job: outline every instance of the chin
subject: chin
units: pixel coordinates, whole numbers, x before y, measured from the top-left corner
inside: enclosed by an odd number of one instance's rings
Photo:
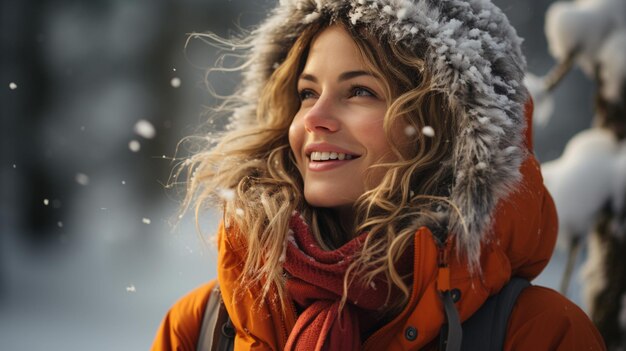
[[[327,208],[342,208],[351,207],[356,200],[357,196],[353,198],[352,196],[336,196],[340,194],[338,194],[337,189],[325,189],[322,191],[317,189],[314,191],[306,191],[306,188],[304,194],[305,199],[309,205],[316,207]]]
[[[348,205],[347,203],[336,201],[327,198],[321,199],[317,197],[309,197],[305,196],[305,200],[306,200],[308,204],[314,207],[326,208],[330,208],[343,207]]]

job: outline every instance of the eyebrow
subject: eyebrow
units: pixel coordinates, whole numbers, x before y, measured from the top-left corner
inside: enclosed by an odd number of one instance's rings
[[[343,73],[339,75],[338,80],[339,82],[355,78],[355,77],[364,76],[370,76],[374,78],[379,79],[377,75],[367,71],[360,70],[358,71],[348,71]],[[318,78],[311,74],[305,74],[303,73],[300,77],[300,79],[311,81],[315,83],[318,83]]]

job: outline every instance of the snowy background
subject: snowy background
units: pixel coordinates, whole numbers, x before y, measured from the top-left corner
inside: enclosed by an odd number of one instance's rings
[[[0,339],[5,350],[148,350],[163,315],[174,301],[196,286],[216,276],[215,250],[197,234],[192,217],[177,221],[179,193],[166,189],[178,140],[197,131],[205,108],[213,103],[203,83],[204,71],[217,57],[214,49],[195,39],[184,49],[187,33],[208,30],[223,35],[258,22],[275,2],[234,0],[138,0],[81,1],[0,0],[0,104],[2,113],[0,132]],[[545,127],[535,127],[536,153],[542,162],[559,157],[568,138],[591,124],[593,84],[577,69],[567,76],[555,94],[556,111]],[[544,14],[551,1],[504,0],[496,2],[506,13],[523,38],[530,71],[543,76],[553,65],[543,30]],[[552,262],[536,283],[557,288],[561,277],[564,253],[556,252]],[[214,233],[217,215],[208,213],[200,220],[204,238]],[[229,92],[235,79],[219,75],[209,78],[221,92]],[[577,303],[582,302],[576,277],[569,296]]]

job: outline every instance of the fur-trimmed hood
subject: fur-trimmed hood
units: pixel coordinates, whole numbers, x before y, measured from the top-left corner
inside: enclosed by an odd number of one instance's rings
[[[456,236],[457,245],[473,264],[479,261],[481,244],[489,237],[494,212],[499,200],[506,196],[520,181],[519,168],[527,153],[524,145],[524,105],[529,96],[523,82],[525,61],[520,48],[521,40],[500,9],[487,0],[462,1],[458,0],[281,0],[268,19],[252,33],[254,45],[249,53],[250,65],[244,72],[242,87],[236,94],[249,102],[235,111],[231,126],[240,126],[255,122],[259,92],[277,66],[286,56],[289,49],[306,26],[321,16],[346,16],[350,23],[366,26],[377,36],[398,42],[409,47],[420,47],[425,53],[425,62],[432,72],[434,84],[447,94],[450,106],[459,113],[459,128],[454,150],[453,169],[454,179],[450,197],[460,211],[460,216],[448,212],[450,233]]]

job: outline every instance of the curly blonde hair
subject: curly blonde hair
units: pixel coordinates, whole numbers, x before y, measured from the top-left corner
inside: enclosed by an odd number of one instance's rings
[[[435,232],[445,232],[448,220],[440,216],[438,207],[448,206],[453,167],[451,163],[456,125],[445,92],[433,85],[419,49],[405,47],[387,38],[377,38],[364,27],[353,27],[347,20],[339,18],[329,19],[321,18],[309,26],[295,41],[284,59],[271,75],[260,95],[256,113],[256,123],[221,132],[215,146],[191,156],[185,165],[189,170],[185,207],[195,206],[197,217],[207,205],[223,204],[224,217],[228,225],[235,226],[247,245],[247,253],[243,269],[242,288],[259,282],[263,287],[262,299],[275,287],[281,301],[285,301],[282,261],[291,215],[297,210],[310,225],[312,233],[322,247],[328,249],[337,248],[360,232],[370,232],[362,249],[344,277],[344,304],[348,285],[359,275],[367,285],[380,274],[403,292],[404,298],[385,307],[389,312],[405,305],[410,294],[409,277],[400,276],[394,264],[412,244],[412,238],[418,226],[427,225]],[[306,203],[303,193],[303,183],[288,141],[288,130],[300,104],[296,84],[305,64],[311,43],[322,30],[333,24],[342,25],[352,36],[370,70],[384,78],[386,99],[388,106],[384,120],[384,130],[397,161],[374,165],[371,169],[383,169],[385,174],[380,182],[360,196],[354,205],[356,215],[353,223],[345,224],[329,209],[312,207]],[[407,134],[403,141],[390,137],[394,126],[399,123],[417,132]],[[237,96],[227,97],[222,106],[237,106]],[[427,125],[436,131],[435,135],[428,137],[419,132]]]

